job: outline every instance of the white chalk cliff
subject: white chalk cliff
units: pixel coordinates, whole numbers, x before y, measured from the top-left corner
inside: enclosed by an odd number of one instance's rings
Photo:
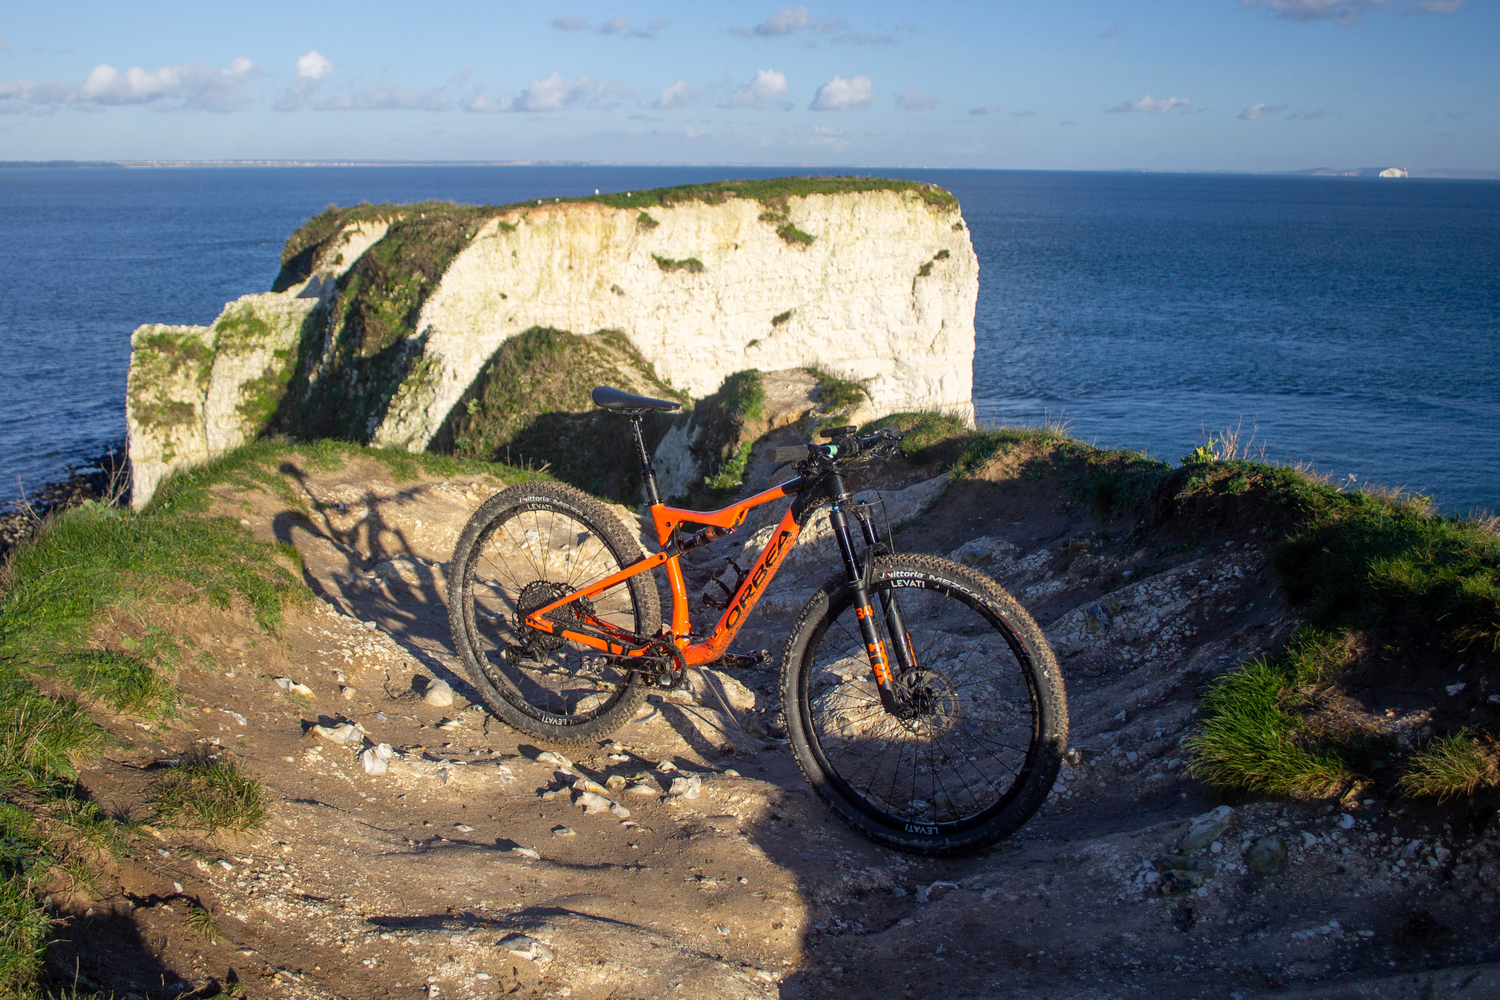
[[[537,326],[582,333],[608,329],[623,333],[662,379],[697,398],[712,392],[733,372],[754,368],[765,372],[812,367],[865,384],[877,412],[937,408],[970,417],[978,264],[957,204],[924,197],[920,190],[866,190],[788,197],[771,207],[748,196],[651,204],[646,211],[591,202],[545,203],[496,210],[452,259],[421,307],[408,344],[422,355],[382,408],[368,435],[368,443],[423,451],[499,347],[510,337]],[[323,248],[307,279],[281,293],[248,296],[230,304],[213,328],[145,326],[135,332],[127,410],[138,507],[168,472],[230,450],[263,431],[299,357],[326,355],[327,345],[306,338],[332,338],[332,322],[308,320],[315,307],[336,301],[342,275],[383,238],[402,210],[394,206],[384,221],[364,220],[346,227]],[[304,392],[319,392],[316,376]]]

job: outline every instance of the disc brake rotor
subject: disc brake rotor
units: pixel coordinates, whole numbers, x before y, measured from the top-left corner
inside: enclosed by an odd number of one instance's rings
[[[901,713],[901,722],[910,731],[928,738],[943,735],[951,730],[958,724],[960,713],[960,698],[950,679],[941,671],[925,668],[919,668],[905,673],[895,680],[896,693],[905,711]]]

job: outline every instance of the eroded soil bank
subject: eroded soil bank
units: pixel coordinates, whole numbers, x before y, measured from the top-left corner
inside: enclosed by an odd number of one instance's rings
[[[165,730],[126,716],[107,721],[124,746],[81,776],[90,795],[109,808],[139,815],[154,771],[204,745],[235,757],[267,785],[273,816],[261,834],[207,841],[150,827],[92,895],[54,901],[71,919],[55,961],[120,996],[176,996],[239,980],[247,997],[926,997],[1477,997],[1500,996],[1496,931],[1500,849],[1494,822],[1372,798],[1320,804],[1223,800],[1183,773],[1183,749],[1202,685],[1228,668],[1277,646],[1297,623],[1276,591],[1260,525],[1100,520],[1051,478],[1002,460],[963,482],[932,481],[899,467],[886,482],[898,549],[948,554],[993,574],[1044,626],[1067,676],[1075,754],[1046,805],[1020,833],[983,856],[937,862],[877,848],[846,829],[809,793],[778,733],[774,670],[709,676],[689,694],[656,698],[612,740],[557,760],[471,704],[448,638],[445,567],[458,531],[497,483],[422,478],[395,483],[384,465],[359,458],[332,472],[303,467],[292,457],[281,467],[297,501],[265,491],[219,491],[217,509],[244,520],[258,536],[296,545],[317,600],[290,614],[279,638],[259,631],[247,615],[191,604],[152,606],[101,627],[107,642],[145,636],[148,623],[194,639],[201,654],[179,673],[184,719]],[[738,645],[774,654],[803,598],[833,569],[815,537],[790,560]],[[1165,893],[1157,862],[1177,847],[1192,818],[1225,803],[1233,820],[1203,852],[1202,885]],[[614,794],[629,815],[584,813],[564,783],[572,774],[648,787]],[[349,722],[396,750],[386,774],[366,774],[356,742],[341,746],[309,728]],[[1281,836],[1289,855],[1273,875],[1249,871],[1245,852],[1268,835]],[[695,555],[695,592],[754,528]],[[215,942],[186,926],[190,900],[209,908],[224,938]],[[433,678],[458,692],[452,706],[432,705],[418,693]],[[698,797],[666,795],[674,777],[699,777]],[[306,685],[310,698],[282,688],[276,677]]]

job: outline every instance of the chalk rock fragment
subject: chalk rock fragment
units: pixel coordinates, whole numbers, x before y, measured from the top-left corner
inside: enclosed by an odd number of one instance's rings
[[[554,959],[554,953],[547,945],[527,935],[519,934],[510,934],[499,942],[499,946],[511,954],[539,964],[544,964]]]
[[[674,778],[668,790],[670,796],[685,799],[697,799],[700,794],[702,781],[699,776],[681,777]]]
[[[1190,828],[1179,843],[1179,848],[1184,855],[1196,854],[1221,836],[1232,825],[1233,809],[1226,805],[1221,805],[1210,812],[1194,817]]]
[[[451,687],[444,681],[435,678],[430,680],[423,694],[423,699],[428,705],[441,708],[451,707],[454,703],[454,693]]]
[[[575,804],[583,808],[587,814],[594,814],[609,811],[611,803],[609,799],[596,793],[582,790],[574,800]]]
[[[549,764],[562,769],[571,771],[574,766],[573,762],[568,758],[562,754],[551,751],[544,751],[536,758],[538,762]]]
[[[1247,853],[1245,863],[1250,870],[1260,874],[1273,874],[1280,870],[1287,858],[1287,844],[1279,834],[1259,838]]]
[[[393,751],[392,746],[386,742],[362,751],[361,760],[366,773],[372,775],[378,775],[386,773]]]
[[[348,723],[344,723],[331,727],[320,725],[316,725],[311,728],[319,735],[333,742],[343,745],[362,740],[364,735],[362,731],[358,726]]]

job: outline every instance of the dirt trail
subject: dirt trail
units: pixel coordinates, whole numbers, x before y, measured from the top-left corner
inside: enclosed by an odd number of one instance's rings
[[[220,506],[261,535],[297,546],[318,601],[291,615],[280,640],[256,632],[243,616],[189,604],[170,625],[210,655],[180,674],[187,720],[165,734],[126,718],[113,725],[130,746],[82,777],[103,804],[129,809],[143,801],[151,767],[206,742],[237,757],[268,785],[274,816],[262,835],[204,844],[170,832],[118,872],[119,894],[95,900],[74,941],[83,973],[104,982],[133,962],[138,996],[175,996],[174,974],[197,987],[232,968],[254,997],[921,997],[926,995],[1036,997],[1500,996],[1495,903],[1499,849],[1492,829],[1476,842],[1430,813],[1418,818],[1375,800],[1336,806],[1234,801],[1231,825],[1214,840],[1206,882],[1164,895],[1158,866],[1198,815],[1221,803],[1183,773],[1181,749],[1201,685],[1225,669],[1276,645],[1295,624],[1277,597],[1255,525],[1236,525],[1204,543],[1170,525],[1133,542],[1130,521],[1099,522],[1051,480],[1031,480],[1000,464],[982,478],[954,484],[901,480],[889,500],[896,517],[927,514],[896,537],[899,549],[949,554],[989,572],[1026,604],[1046,630],[1067,676],[1075,754],[1046,805],[1020,833],[984,856],[935,862],[875,847],[844,828],[811,795],[779,739],[773,670],[716,680],[751,737],[708,696],[656,698],[609,742],[560,763],[471,704],[448,640],[445,567],[459,529],[496,484],[434,480],[394,483],[384,466],[362,458],[333,473],[283,466],[313,516],[262,493],[220,496]],[[778,653],[793,613],[832,563],[802,556],[789,561],[737,645]],[[665,791],[674,777],[699,776],[699,797],[616,793],[629,816],[583,813],[563,784],[570,771],[604,783],[615,774]],[[1245,852],[1265,835],[1282,836],[1290,856],[1275,875],[1249,872]],[[184,896],[205,902],[228,940],[214,944],[184,929]],[[307,727],[355,722],[369,739],[341,746]],[[372,743],[396,748],[386,774],[367,775],[359,751]],[[732,537],[693,568],[697,587],[741,543]],[[458,692],[453,706],[435,707],[417,693],[433,677]],[[282,688],[276,677],[307,685],[311,699]],[[122,616],[121,636],[144,631]]]

